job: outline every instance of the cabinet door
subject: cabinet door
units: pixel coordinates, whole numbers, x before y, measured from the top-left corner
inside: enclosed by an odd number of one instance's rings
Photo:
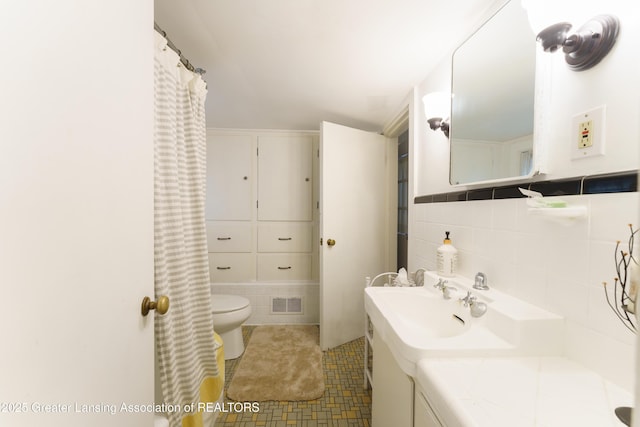
[[[414,384],[412,379],[402,371],[386,343],[382,339],[374,328],[373,337],[373,372],[372,395],[372,427],[413,427],[413,416]]]
[[[206,216],[208,220],[252,220],[253,201],[252,190],[252,163],[255,153],[253,147],[254,136],[246,135],[229,135],[207,134],[207,181]]]
[[[312,136],[259,136],[258,141],[258,220],[275,221],[312,221]]]
[[[415,396],[415,406],[414,427],[442,427],[442,425],[439,421],[429,404],[421,390],[416,389]]]

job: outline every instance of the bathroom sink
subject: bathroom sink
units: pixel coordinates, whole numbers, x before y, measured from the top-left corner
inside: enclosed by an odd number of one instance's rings
[[[495,290],[481,291],[473,289],[471,280],[462,277],[448,278],[447,286],[457,289],[448,300],[444,298],[442,292],[432,286],[440,279],[435,273],[426,271],[424,287],[365,287],[365,310],[379,337],[387,344],[398,364],[407,375],[414,376],[417,362],[425,357],[484,356],[554,356],[562,353],[562,333],[564,321],[562,317]],[[459,301],[469,291],[488,307],[483,317],[472,317],[469,308]]]
[[[395,322],[400,330],[406,328],[405,332],[415,334],[424,338],[449,337],[461,334],[470,328],[469,314],[460,309],[460,304],[451,300],[446,301],[435,293],[421,292],[421,288],[413,288],[414,291],[406,291],[412,288],[377,288],[375,292],[380,294],[380,303],[390,322]]]

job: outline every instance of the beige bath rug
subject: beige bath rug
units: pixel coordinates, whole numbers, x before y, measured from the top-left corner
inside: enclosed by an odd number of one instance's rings
[[[319,326],[307,325],[287,325],[285,326],[258,326],[253,331],[245,351],[227,391],[227,397],[237,401],[285,401],[312,400],[321,397],[325,388],[323,376],[322,353],[319,347]]]

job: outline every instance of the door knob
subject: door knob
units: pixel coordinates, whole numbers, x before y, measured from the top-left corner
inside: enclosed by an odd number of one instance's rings
[[[147,316],[150,310],[155,310],[162,315],[168,312],[169,306],[169,298],[166,296],[160,296],[157,302],[152,300],[148,297],[144,296],[141,307],[141,312],[142,316]]]
[[[335,245],[335,243],[336,243],[334,239],[327,239],[327,245],[331,247]]]

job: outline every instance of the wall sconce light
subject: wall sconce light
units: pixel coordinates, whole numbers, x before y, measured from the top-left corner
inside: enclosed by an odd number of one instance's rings
[[[450,127],[448,122],[450,111],[451,95],[445,92],[434,92],[428,94],[423,97],[423,102],[425,111],[425,115],[431,129],[434,130],[441,129],[446,137],[449,138],[449,131]]]
[[[605,14],[595,16],[589,20],[574,33],[568,34],[573,25],[565,20],[567,16],[572,16],[572,12],[580,9],[582,5],[576,5],[566,4],[572,2],[560,1],[548,2],[536,0],[522,0],[522,5],[526,9],[531,26],[545,52],[554,52],[561,47],[565,55],[565,59],[570,68],[575,71],[581,71],[586,70],[596,65],[605,57],[615,44],[619,31],[620,25],[617,17]]]

